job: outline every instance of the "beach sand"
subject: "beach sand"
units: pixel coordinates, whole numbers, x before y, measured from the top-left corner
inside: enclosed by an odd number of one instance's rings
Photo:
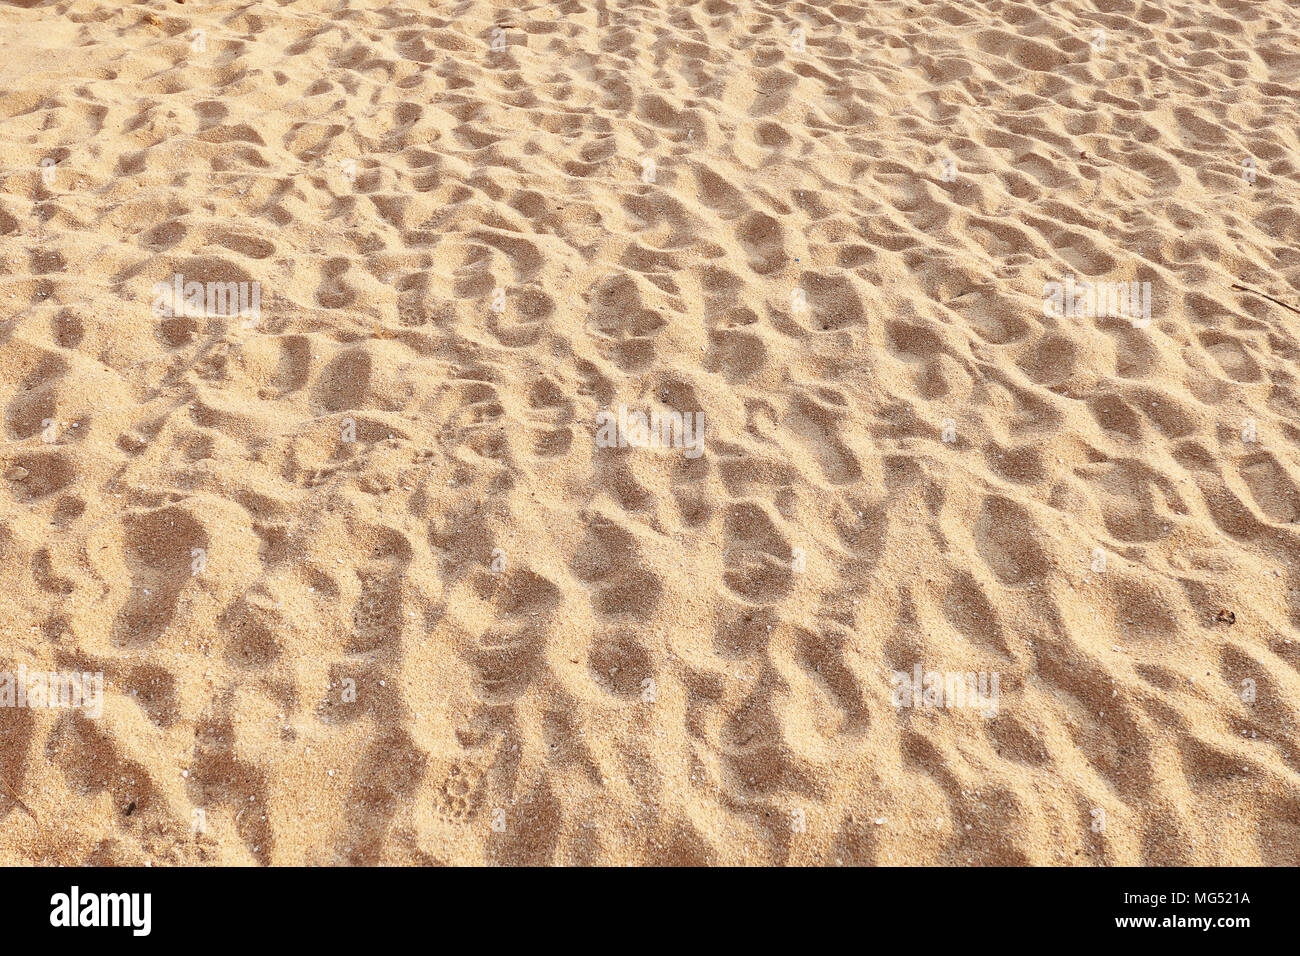
[[[783,2],[522,2],[0,0],[0,672],[99,674],[99,706],[0,706],[0,864],[1158,864],[1300,864],[1300,13],[1288,0]],[[635,430],[639,412],[676,425],[659,448]],[[904,694],[917,670],[948,685],[936,696]]]

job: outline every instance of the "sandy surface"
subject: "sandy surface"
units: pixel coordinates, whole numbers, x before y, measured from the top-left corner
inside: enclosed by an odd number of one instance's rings
[[[1300,313],[1300,78],[1300,14],[1290,1],[898,2],[166,2],[0,1],[0,671],[102,673],[102,709],[0,706],[0,863],[513,863],[1300,864]],[[602,447],[598,423],[619,410],[703,415],[696,447]],[[997,677],[996,708],[899,701],[896,677],[916,669]],[[1049,282],[1140,283],[1151,312],[1048,314]],[[258,310],[167,304],[177,277],[258,290]]]

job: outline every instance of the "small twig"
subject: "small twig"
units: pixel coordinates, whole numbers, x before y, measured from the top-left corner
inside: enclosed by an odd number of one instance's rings
[[[34,813],[17,795],[7,783],[0,781],[0,785],[2,785],[5,791],[18,807],[24,810],[39,826],[39,821]]]
[[[1300,309],[1279,300],[1279,299],[1260,291],[1240,284],[1234,283],[1231,288],[1252,293],[1260,296],[1299,315]]]

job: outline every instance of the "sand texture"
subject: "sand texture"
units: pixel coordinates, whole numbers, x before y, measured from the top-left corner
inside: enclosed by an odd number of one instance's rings
[[[387,0],[0,0],[0,671],[100,673],[103,708],[0,706],[0,864],[1300,864],[1300,64],[1300,10],[1292,0],[1065,0],[394,2]],[[997,677],[995,708],[898,698],[898,677],[915,672]],[[619,412],[683,416],[667,448],[599,440]],[[1050,309],[1049,286],[1088,282],[1135,290],[1129,311]],[[257,308],[224,311],[211,286],[257,291]]]

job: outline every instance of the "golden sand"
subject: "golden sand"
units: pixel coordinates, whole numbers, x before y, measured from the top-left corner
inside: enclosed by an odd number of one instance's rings
[[[0,0],[0,671],[101,673],[103,709],[0,705],[0,864],[742,863],[753,864],[1300,864],[1300,330],[1300,15],[1292,1],[522,2]],[[596,440],[618,414],[703,415],[697,455],[680,448]],[[917,669],[998,679],[993,707],[897,696]],[[1064,291],[1088,281],[1109,307]]]

